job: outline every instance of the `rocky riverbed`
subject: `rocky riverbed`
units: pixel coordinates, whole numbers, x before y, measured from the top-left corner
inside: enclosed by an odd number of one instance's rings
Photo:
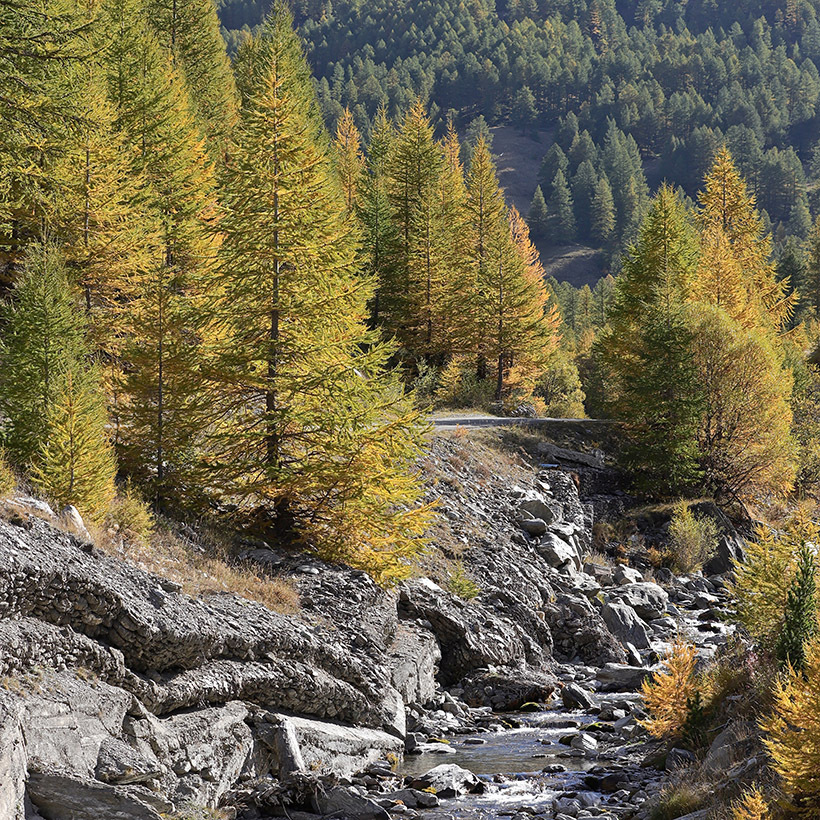
[[[709,576],[676,577],[664,570],[655,576],[591,556],[593,521],[626,503],[599,457],[555,447],[532,459],[502,455],[454,436],[434,440],[425,466],[429,499],[439,506],[433,548],[417,577],[392,590],[381,589],[362,572],[277,550],[262,541],[237,540],[237,558],[297,587],[302,611],[284,616],[232,593],[193,598],[176,584],[97,549],[40,502],[20,497],[4,507],[0,528],[0,818],[12,820],[159,820],[160,816],[246,818],[375,817],[643,817],[666,776],[665,769],[687,761],[681,749],[665,758],[637,722],[643,714],[638,690],[678,633],[695,642],[706,659],[729,637],[723,574],[743,544],[726,524]],[[450,582],[455,566],[473,581],[467,601]]]

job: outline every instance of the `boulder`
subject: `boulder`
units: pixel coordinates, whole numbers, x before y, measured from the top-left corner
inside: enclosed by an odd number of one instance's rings
[[[677,769],[686,767],[696,762],[696,757],[691,751],[679,748],[671,748],[666,756],[665,767],[666,771],[673,771]]]
[[[162,774],[162,766],[154,755],[148,756],[141,753],[117,738],[110,737],[103,742],[99,751],[95,774],[97,779],[103,782],[114,785],[125,785],[149,782]]]
[[[518,524],[521,529],[528,534],[535,537],[543,536],[547,531],[547,524],[545,520],[541,518],[523,518],[518,520]]]
[[[614,579],[616,584],[621,585],[639,583],[643,581],[643,576],[639,570],[623,565],[618,565],[614,572]]]
[[[397,791],[384,794],[382,798],[402,803],[409,808],[432,808],[437,807],[440,803],[439,798],[432,793],[410,788],[406,788]]]
[[[542,520],[547,524],[553,523],[556,519],[556,515],[547,497],[539,493],[530,493],[518,502],[518,510],[521,515],[521,519],[529,518]]]
[[[389,814],[374,801],[351,790],[338,786],[322,791],[317,791],[316,806],[322,815],[335,815],[353,820],[388,820]]]
[[[519,709],[526,703],[544,703],[550,700],[557,686],[557,681],[551,674],[531,670],[523,671],[519,669],[496,669],[495,671],[477,670],[464,678],[459,684],[463,691],[462,697],[467,704],[473,707],[489,706],[495,711],[514,711]]]
[[[732,570],[735,562],[742,563],[746,560],[744,541],[740,536],[725,534],[720,536],[714,556],[704,565],[704,573],[709,576],[724,574]]]
[[[586,754],[596,753],[598,749],[598,741],[590,734],[582,732],[575,735],[570,742],[572,748],[583,751]]]
[[[648,620],[660,618],[664,615],[669,598],[667,592],[659,585],[649,582],[625,584],[612,593],[614,597],[632,607],[641,618]]]
[[[623,642],[628,643],[639,649],[645,649],[650,648],[651,644],[646,624],[640,618],[633,607],[622,601],[613,600],[604,603],[601,607],[601,615],[611,632]]]
[[[27,774],[27,759],[25,742],[21,725],[22,707],[8,698],[0,690],[0,817],[10,820],[23,820],[25,813],[24,803]]]
[[[35,807],[49,820],[133,820],[161,820],[161,814],[125,786],[114,786],[89,778],[71,775],[54,769],[46,771],[32,770],[28,782],[28,795]]]
[[[646,668],[621,664],[609,663],[599,669],[596,676],[606,690],[629,692],[638,690],[645,679],[652,673]]]
[[[580,557],[576,548],[552,532],[547,532],[537,546],[538,551],[551,567],[558,569],[570,568],[574,570],[579,570],[581,566]]]
[[[441,658],[441,651],[434,635],[428,630],[406,623],[399,623],[395,638],[389,649],[388,658],[392,684],[406,702],[426,703],[432,699],[436,691],[436,676]]]
[[[592,708],[594,704],[592,697],[588,692],[578,685],[574,683],[568,683],[562,689],[560,694],[563,705],[569,709],[579,708],[584,709]]]
[[[482,792],[484,788],[483,782],[473,773],[455,764],[441,764],[422,775],[412,780],[409,785],[414,789],[423,790],[428,790],[441,798],[452,798],[468,793]]]
[[[83,541],[88,542],[92,541],[91,537],[78,510],[72,505],[68,505],[63,510],[60,516],[60,522],[65,529]]]

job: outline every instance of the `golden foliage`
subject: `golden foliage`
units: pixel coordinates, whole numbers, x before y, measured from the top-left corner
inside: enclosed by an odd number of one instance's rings
[[[774,689],[774,706],[772,714],[760,723],[767,734],[763,742],[771,758],[772,766],[781,778],[784,789],[789,796],[798,815],[811,818],[820,817],[820,641],[816,640],[807,648],[807,665],[802,673],[789,669],[786,678],[776,681]]]
[[[753,786],[750,790],[746,791],[740,801],[733,806],[732,811],[732,820],[766,820],[769,816],[769,807],[763,795],[757,787]]]
[[[671,549],[671,556],[674,568],[684,573],[702,569],[704,562],[711,557],[717,542],[717,528],[710,518],[697,518],[692,512],[688,503],[680,500],[675,506],[669,530]]]
[[[804,542],[816,543],[820,537],[817,527],[804,512],[798,512],[786,524],[781,532],[777,533],[767,528],[757,528],[756,539],[748,542],[746,550],[746,562],[735,565],[735,579],[730,588],[735,604],[737,618],[752,636],[767,648],[773,648],[782,625],[788,592],[796,569],[799,549]]]
[[[361,147],[361,138],[349,108],[345,110],[338,123],[334,141],[334,150],[336,169],[342,186],[347,212],[352,214],[358,202],[358,190],[365,167],[365,162]]]
[[[695,671],[697,659],[695,647],[678,639],[663,662],[666,671],[657,672],[642,685],[642,692],[650,717],[639,723],[656,738],[673,738],[680,737],[686,725],[691,705],[700,691]]]
[[[6,497],[12,494],[16,488],[16,477],[6,460],[4,452],[0,449],[0,498]]]

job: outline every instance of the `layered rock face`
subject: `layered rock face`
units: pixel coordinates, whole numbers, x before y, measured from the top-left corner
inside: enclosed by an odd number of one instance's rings
[[[494,710],[514,709],[529,701],[547,701],[556,689],[555,660],[619,666],[642,647],[641,630],[666,605],[656,587],[640,582],[625,585],[602,607],[598,580],[581,570],[591,541],[592,510],[581,503],[574,480],[561,470],[535,471],[519,464],[514,484],[508,476],[491,478],[483,487],[437,492],[441,519],[465,545],[463,564],[478,583],[477,597],[466,602],[426,577],[410,581],[393,590],[380,589],[366,574],[253,544],[240,556],[267,571],[293,579],[303,605],[300,615],[281,615],[231,593],[192,598],[174,584],[106,554],[79,538],[54,528],[43,510],[0,519],[0,818],[80,819],[155,818],[182,808],[232,805],[236,792],[248,793],[293,772],[349,773],[402,751],[440,728],[435,719],[479,725]],[[433,448],[443,460],[452,456],[453,442],[437,441]]]

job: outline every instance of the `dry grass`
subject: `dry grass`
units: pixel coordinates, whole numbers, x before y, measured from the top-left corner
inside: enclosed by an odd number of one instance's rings
[[[181,584],[185,593],[200,597],[218,593],[235,593],[246,599],[258,602],[274,611],[285,614],[297,613],[300,609],[298,593],[292,582],[284,578],[267,576],[254,564],[239,561],[234,555],[230,542],[214,530],[202,529],[197,532],[195,540],[180,534],[170,522],[159,522],[150,538],[143,540],[126,540],[114,527],[94,529],[91,533],[96,545],[113,556],[127,560],[147,571]]]

